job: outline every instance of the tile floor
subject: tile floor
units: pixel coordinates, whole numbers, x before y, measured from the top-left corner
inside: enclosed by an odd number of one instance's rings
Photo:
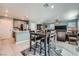
[[[20,52],[25,49],[29,47],[28,45],[29,45],[28,41],[26,44],[26,42],[21,44],[16,44],[14,40],[15,39],[0,39],[0,56],[22,56],[22,54]]]
[[[17,44],[15,43],[14,39],[0,39],[0,56],[22,56],[22,54],[20,52],[25,49],[29,47],[29,42],[28,41],[23,43]],[[75,48],[79,46],[68,44],[68,42],[63,42],[57,41],[56,45],[62,46],[63,47],[67,49],[72,52],[77,56],[79,55],[79,54],[78,50],[77,52]],[[78,43],[79,43],[79,42],[78,41]]]

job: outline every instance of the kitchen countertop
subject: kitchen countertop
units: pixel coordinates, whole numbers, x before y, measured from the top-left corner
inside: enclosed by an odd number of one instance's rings
[[[21,31],[15,30],[12,32],[28,32],[28,30],[26,31]]]

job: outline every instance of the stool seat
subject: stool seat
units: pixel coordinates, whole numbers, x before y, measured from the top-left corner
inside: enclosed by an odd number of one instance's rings
[[[75,37],[69,37],[69,45],[71,41],[73,41],[77,44],[75,45],[78,45],[77,40],[79,38]]]
[[[73,40],[77,40],[77,38],[75,37],[69,37],[69,39]]]

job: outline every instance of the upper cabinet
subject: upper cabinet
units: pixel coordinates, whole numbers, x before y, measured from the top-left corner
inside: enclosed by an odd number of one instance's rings
[[[29,21],[28,20],[24,20],[14,19],[13,22],[13,26],[14,30],[25,31],[29,29]]]

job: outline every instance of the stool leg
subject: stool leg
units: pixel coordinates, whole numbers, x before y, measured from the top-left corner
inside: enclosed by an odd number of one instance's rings
[[[36,43],[36,49],[37,47],[37,41]]]
[[[70,38],[69,40],[69,45],[70,43]]]
[[[31,50],[32,42],[30,38],[30,52]]]
[[[36,43],[35,41],[34,53],[35,56],[36,54]]]
[[[48,41],[48,54],[50,57],[50,41]]]
[[[46,45],[46,41],[45,39],[44,43],[45,55],[46,56],[47,54],[46,51],[47,53],[46,48],[47,50]]]
[[[76,45],[78,45],[77,41],[76,40]]]
[[[36,55],[36,46],[37,44],[36,39],[35,37],[35,42],[34,51],[34,55]]]
[[[42,48],[41,39],[40,41],[40,54],[41,56]]]

